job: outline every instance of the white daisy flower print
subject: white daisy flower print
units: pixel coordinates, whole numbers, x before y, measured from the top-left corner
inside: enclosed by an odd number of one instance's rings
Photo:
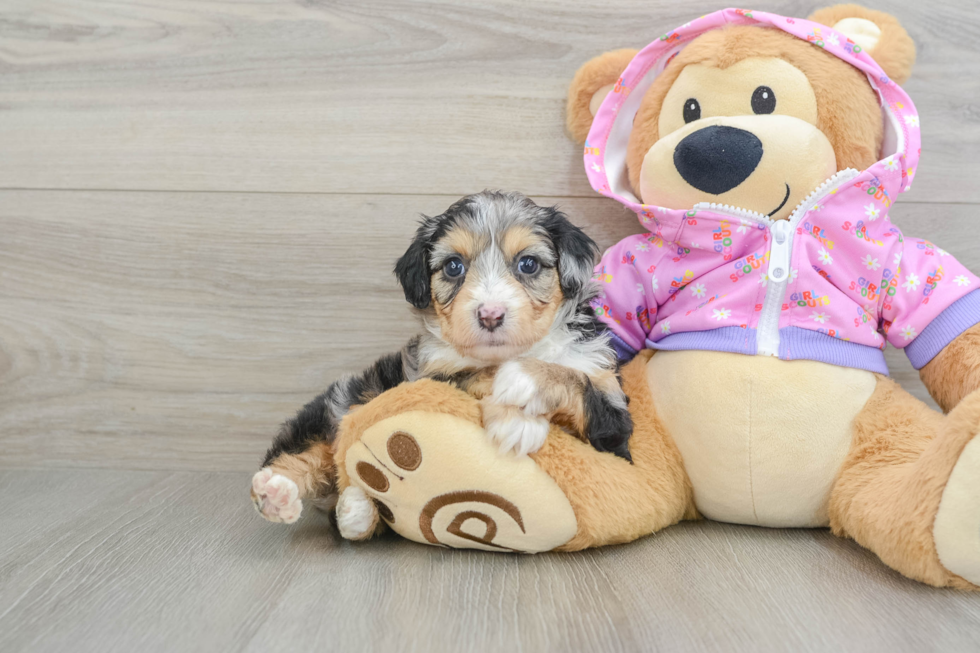
[[[871,332],[873,341],[877,342],[877,341],[881,339],[881,336],[874,325],[869,324],[869,328]]]
[[[917,289],[920,284],[920,280],[918,276],[913,273],[909,273],[906,278],[906,281],[902,285],[903,289],[904,287],[907,293]]]
[[[913,339],[917,336],[917,331],[910,325],[905,326],[900,332],[900,333],[905,341],[909,341]]]
[[[600,166],[596,163],[592,163],[591,168],[596,172],[601,172],[602,170],[601,166]]]
[[[742,234],[746,234],[752,226],[752,223],[746,220],[740,220],[740,226],[736,229],[737,233]]]
[[[666,335],[666,334],[670,334],[670,325],[669,321],[665,321],[660,324],[661,330],[662,333]]]
[[[864,207],[866,217],[868,217],[870,221],[875,221],[879,217],[880,211],[879,209],[875,207],[873,203],[868,203],[870,204]]]
[[[820,262],[826,265],[829,265],[833,263],[833,260],[829,253],[822,247],[818,252],[818,258]]]
[[[700,283],[695,283],[691,288],[692,295],[696,298],[700,298],[704,297],[706,293],[706,289],[704,285]]]
[[[638,251],[646,251],[649,249],[649,245],[645,242],[640,242],[635,245],[635,246]]]
[[[877,258],[873,258],[869,253],[862,262],[868,270],[874,271],[881,267],[881,264],[879,263]]]
[[[792,269],[790,272],[789,277],[789,281],[792,282],[796,280],[798,275],[798,269]]]
[[[895,255],[893,261],[893,265],[897,267],[900,265],[903,256],[903,252],[902,251],[898,251]]]
[[[904,120],[907,126],[914,128],[918,128],[920,124],[919,121],[919,117],[916,115],[912,115],[908,116],[905,116]]]
[[[766,273],[762,273],[762,274],[759,280],[759,284],[764,288],[766,288],[768,284],[768,276]]]
[[[822,324],[826,323],[829,318],[828,314],[824,312],[818,312],[814,311],[810,316],[810,318],[819,323]]]
[[[651,279],[651,284],[652,290],[656,291],[658,288],[658,281],[656,277],[657,276],[652,276]]]
[[[712,315],[713,318],[719,321],[730,318],[731,314],[731,309],[719,308],[721,309],[714,309]]]
[[[964,275],[960,275],[954,278],[954,283],[961,287],[970,285],[970,280]]]
[[[948,252],[942,249],[937,247],[936,249],[940,257],[944,257],[949,256]]]
[[[886,169],[890,171],[894,171],[898,169],[898,162],[894,156],[891,156],[886,159],[884,163]]]
[[[636,285],[636,289],[639,295],[645,295],[645,289],[642,283],[637,283]]]
[[[833,46],[839,46],[839,39],[836,33],[830,33],[827,39],[827,43]]]

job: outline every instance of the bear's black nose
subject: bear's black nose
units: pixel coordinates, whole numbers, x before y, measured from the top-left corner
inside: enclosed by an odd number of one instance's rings
[[[754,171],[763,155],[762,143],[755,135],[748,131],[728,126],[715,125],[703,128],[688,135],[679,142],[674,151],[674,164],[681,177],[694,188],[710,194],[718,195],[737,187]]]

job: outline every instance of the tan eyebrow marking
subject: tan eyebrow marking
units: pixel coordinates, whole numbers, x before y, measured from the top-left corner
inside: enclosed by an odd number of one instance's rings
[[[536,233],[531,229],[522,225],[513,226],[504,231],[501,241],[501,249],[506,260],[510,261],[524,250],[536,245],[544,245],[544,239],[541,235]]]

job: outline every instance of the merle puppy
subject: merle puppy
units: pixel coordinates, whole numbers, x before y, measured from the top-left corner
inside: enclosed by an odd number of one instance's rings
[[[483,192],[462,198],[437,217],[424,217],[411,245],[395,266],[395,274],[425,328],[399,352],[382,357],[364,372],[339,379],[284,424],[253,479],[252,497],[259,512],[268,520],[289,523],[298,519],[304,498],[329,506],[337,499],[332,444],[341,420],[348,411],[400,383],[426,377],[446,381],[481,399],[486,432],[503,450],[525,455],[541,448],[552,422],[591,443],[595,448],[629,459],[628,440],[633,428],[619,380],[616,357],[588,302],[597,292],[591,277],[598,251],[595,243],[555,208],[541,207],[519,193]],[[337,512],[342,535],[354,539],[368,535],[377,521],[371,502]]]

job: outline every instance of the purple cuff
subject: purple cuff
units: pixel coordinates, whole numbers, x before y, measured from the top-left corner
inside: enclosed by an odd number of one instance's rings
[[[930,362],[944,348],[964,331],[980,322],[980,290],[974,290],[956,301],[940,313],[933,321],[929,323],[915,339],[904,348],[907,356],[915,369],[920,369]]]
[[[610,343],[616,352],[618,361],[622,364],[629,362],[638,352],[629,345],[617,335],[609,329],[608,333]]]

